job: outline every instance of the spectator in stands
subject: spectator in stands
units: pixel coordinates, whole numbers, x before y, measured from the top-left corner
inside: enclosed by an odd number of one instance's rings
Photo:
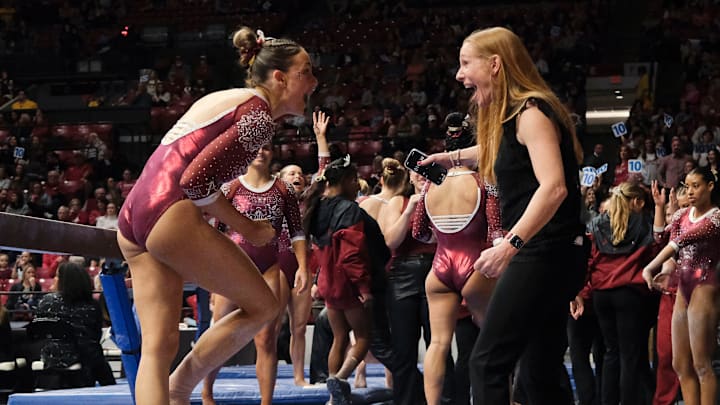
[[[13,270],[9,265],[9,257],[8,255],[4,253],[0,253],[0,279],[5,280],[10,279],[12,276]]]
[[[585,158],[584,163],[583,161],[584,166],[591,166],[597,168],[608,162],[603,155],[604,145],[598,142],[593,148],[593,153]]]
[[[38,108],[38,104],[34,101],[28,98],[24,90],[19,90],[16,97],[16,101],[11,104],[12,110],[35,110]]]
[[[719,175],[719,166],[720,162],[718,160],[718,156],[720,153],[720,151],[716,149],[714,150],[710,150],[707,155],[708,167],[711,171],[716,177],[716,178],[720,178]]]
[[[28,189],[30,183],[30,179],[26,173],[26,168],[25,164],[21,163],[17,163],[15,166],[15,172],[12,180],[12,184],[11,188],[18,190],[23,190]]]
[[[77,184],[76,189],[79,191],[83,192],[83,196],[87,196],[86,192],[89,194],[89,190],[85,190],[91,186],[91,179],[93,172],[92,167],[86,160],[85,155],[79,151],[73,151],[73,157],[70,163],[63,173],[63,180]]]
[[[33,311],[35,310],[40,299],[39,295],[32,293],[41,291],[41,284],[35,279],[36,272],[35,267],[31,265],[27,265],[22,273],[21,282],[15,284],[11,287],[10,292],[21,292],[26,294],[16,294],[10,295],[5,305],[8,310],[19,310],[25,312],[14,318],[28,319],[29,311]]]
[[[32,261],[33,261],[32,255],[28,251],[24,251],[20,253],[22,254],[16,256],[16,260],[13,271],[13,276],[12,278],[20,280],[22,279],[22,275],[24,270],[29,267],[34,266]]]
[[[70,201],[68,206],[69,208],[70,221],[74,223],[79,224],[87,225],[89,222],[88,214],[87,211],[83,210],[81,200],[78,198],[72,198]]]
[[[154,95],[152,95],[152,107],[163,107],[168,106],[172,98],[171,94],[165,87],[164,82],[159,82],[156,90]]]
[[[71,221],[70,210],[68,206],[62,205],[58,208],[56,215],[56,220],[64,222],[69,222]]]
[[[58,269],[56,277],[56,292],[45,295],[37,306],[36,316],[59,319],[68,322],[72,327],[76,344],[71,346],[60,343],[54,343],[43,348],[41,352],[43,358],[58,364],[49,364],[45,366],[67,367],[79,361],[82,366],[83,377],[77,386],[94,386],[96,381],[101,385],[114,385],[115,381],[111,369],[104,356],[100,341],[102,334],[103,319],[99,304],[92,296],[93,287],[89,276],[82,267],[74,263],[63,263]]]
[[[97,205],[99,201],[107,201],[107,190],[103,187],[99,187],[94,190],[93,197],[86,200],[83,210],[87,212],[91,212],[97,209]]]
[[[117,215],[117,207],[114,202],[109,202],[106,207],[106,214],[101,216],[97,217],[96,222],[96,227],[101,228],[115,230],[117,229],[118,218]]]
[[[92,226],[96,225],[97,218],[106,214],[107,210],[107,204],[108,204],[106,200],[98,200],[96,204],[96,208],[88,212],[88,224]]]
[[[660,159],[660,162],[658,168],[658,176],[661,185],[666,188],[676,188],[684,177],[685,162],[686,162],[692,158],[688,156],[682,151],[682,144],[679,138],[673,138],[671,145],[671,154]]]
[[[9,192],[9,199],[7,207],[5,211],[7,213],[19,215],[30,215],[31,211],[28,205],[25,201],[25,196],[23,192],[19,190],[13,190]]]
[[[718,144],[714,142],[714,138],[712,132],[709,130],[707,130],[702,133],[702,137],[700,141],[693,143],[693,149],[692,156],[695,161],[697,161],[700,167],[704,167],[708,165],[707,156],[709,151],[713,150],[717,150]]]
[[[0,190],[4,190],[10,188],[11,184],[11,180],[7,172],[7,168],[4,164],[0,164]]]
[[[0,212],[5,212],[6,209],[9,202],[8,196],[9,194],[9,189],[0,189]]]
[[[620,184],[631,180],[636,183],[640,180],[640,176],[637,174],[630,175],[628,165],[629,160],[634,158],[630,147],[626,145],[621,145],[619,151],[619,160],[615,167],[614,171],[614,175],[612,185],[617,186]]]
[[[90,132],[87,136],[85,140],[85,144],[82,151],[88,161],[92,162],[96,162],[104,160],[108,148],[104,141],[100,139],[100,138],[96,132]]]
[[[648,187],[651,185],[652,181],[657,180],[657,174],[659,159],[656,153],[655,142],[652,137],[648,137],[644,142],[642,152],[641,151],[637,158],[643,162],[643,169],[642,173],[643,179],[643,184]]]
[[[8,72],[5,70],[0,71],[0,96],[3,100],[2,102],[3,104],[11,99],[14,92],[14,85],[13,80],[9,78]]]
[[[47,175],[47,180],[44,185],[44,191],[38,203],[44,213],[43,215],[49,218],[53,217],[56,213],[59,206],[65,202],[65,197],[60,192],[60,173],[54,170],[50,170]]]
[[[134,186],[137,180],[133,178],[132,170],[126,168],[122,174],[122,180],[117,183],[117,189],[119,190],[120,194],[123,199],[127,198],[128,195]]]
[[[115,202],[117,206],[121,205],[122,201],[121,193],[117,186],[116,179],[112,177],[108,177],[105,182],[105,189],[107,192],[105,199],[109,201]]]

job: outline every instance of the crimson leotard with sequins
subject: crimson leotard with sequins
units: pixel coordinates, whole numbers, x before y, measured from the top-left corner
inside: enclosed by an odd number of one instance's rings
[[[232,240],[243,248],[262,273],[278,262],[279,251],[278,246],[278,238],[283,228],[283,223],[287,220],[289,243],[305,239],[302,228],[298,201],[293,187],[277,177],[261,188],[254,188],[247,184],[241,177],[222,186],[222,191],[238,211],[249,218],[255,220],[265,219],[270,221],[277,235],[266,245],[259,247],[251,244],[238,232],[230,230],[229,236]]]
[[[454,291],[460,293],[466,282],[474,271],[473,266],[483,250],[492,245],[493,239],[502,238],[501,220],[497,189],[493,185],[483,184],[477,173],[472,173],[478,185],[478,198],[475,209],[470,220],[453,232],[443,232],[433,221],[427,212],[425,199],[431,182],[426,182],[422,192],[422,197],[419,201],[413,216],[413,237],[421,241],[430,241],[434,232],[437,241],[437,247],[434,258],[432,271],[441,282]]]
[[[209,205],[218,198],[222,184],[245,172],[247,167],[256,156],[261,146],[270,142],[274,133],[274,124],[267,101],[254,92],[253,96],[245,102],[196,127],[192,126],[186,122],[180,121],[166,134],[160,145],[148,160],[141,175],[126,200],[119,214],[118,227],[123,236],[144,249],[150,232],[161,215],[177,201],[189,198],[198,206]]]
[[[677,268],[679,279],[678,289],[683,295],[687,302],[689,302],[693,291],[699,284],[718,284],[714,269],[720,260],[720,210],[716,206],[697,219],[694,214],[695,207],[680,209],[674,214],[671,223],[670,240],[669,245],[675,249],[678,255]]]

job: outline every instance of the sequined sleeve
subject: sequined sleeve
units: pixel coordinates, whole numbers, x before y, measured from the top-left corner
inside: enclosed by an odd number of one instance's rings
[[[486,220],[488,224],[487,242],[494,245],[498,243],[497,241],[502,241],[504,234],[501,223],[501,213],[499,197],[499,193],[497,187],[494,185],[486,183],[484,186],[485,190],[486,198],[485,210]]]
[[[671,236],[670,244],[677,250],[689,244],[706,239],[715,239],[720,237],[720,209],[714,209],[714,211],[704,218],[697,222],[690,228]]]
[[[416,240],[427,243],[432,240],[433,235],[429,217],[427,213],[425,201],[426,196],[431,183],[432,182],[426,181],[421,192],[421,196],[415,208],[412,219],[412,235]]]
[[[305,240],[306,238],[302,226],[299,203],[293,186],[287,182],[281,181],[279,186],[280,186],[284,200],[284,213],[285,221],[282,223],[287,225],[287,230],[291,244],[299,240]]]
[[[261,146],[271,141],[274,131],[274,123],[266,103],[258,104],[252,98],[236,110],[234,124],[206,145],[190,163],[183,173],[180,181],[180,185],[184,192],[196,205],[201,206],[213,203],[220,195],[220,187],[223,183],[244,173],[247,167],[256,156]]]
[[[684,208],[679,210],[674,213],[671,219],[669,234],[669,242],[677,252],[678,248],[677,245],[672,245],[676,242],[672,242],[679,238],[681,234],[681,220],[684,214],[688,212],[688,208]]]

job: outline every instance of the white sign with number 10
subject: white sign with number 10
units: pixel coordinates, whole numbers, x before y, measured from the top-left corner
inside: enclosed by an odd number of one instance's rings
[[[628,172],[631,173],[641,173],[643,168],[643,161],[638,159],[632,159],[628,161]]]
[[[627,134],[627,128],[624,122],[619,122],[611,126],[611,128],[615,137],[620,137]]]

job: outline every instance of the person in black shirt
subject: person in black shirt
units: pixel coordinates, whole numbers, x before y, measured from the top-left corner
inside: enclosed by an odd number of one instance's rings
[[[517,388],[526,397],[513,399],[524,404],[572,405],[573,401],[563,362],[567,341],[565,333],[569,303],[581,287],[585,275],[588,242],[583,238],[584,228],[580,220],[580,192],[578,178],[578,164],[583,156],[570,116],[537,71],[530,56],[518,36],[504,28],[490,28],[474,32],[466,38],[460,51],[460,65],[456,79],[475,91],[470,102],[476,106],[478,146],[448,153],[432,155],[422,163],[436,162],[450,168],[454,164],[474,165],[476,157],[480,173],[487,181],[496,183],[500,192],[503,228],[508,232],[503,242],[484,251],[474,265],[476,277],[499,278],[488,307],[484,323],[470,359],[470,372],[474,405],[510,403],[509,377],[518,363]]]
[[[48,345],[41,350],[41,355],[45,362],[54,367],[66,368],[77,362],[81,363],[83,372],[83,378],[75,384],[82,386],[93,386],[97,380],[101,385],[114,385],[115,381],[111,370],[104,356],[102,348],[99,342],[102,334],[103,319],[99,304],[92,296],[92,284],[88,275],[84,269],[72,262],[67,262],[60,265],[56,277],[57,292],[45,295],[38,305],[35,318],[54,318],[65,321],[72,326],[76,340],[74,345],[64,342],[55,342]]]

